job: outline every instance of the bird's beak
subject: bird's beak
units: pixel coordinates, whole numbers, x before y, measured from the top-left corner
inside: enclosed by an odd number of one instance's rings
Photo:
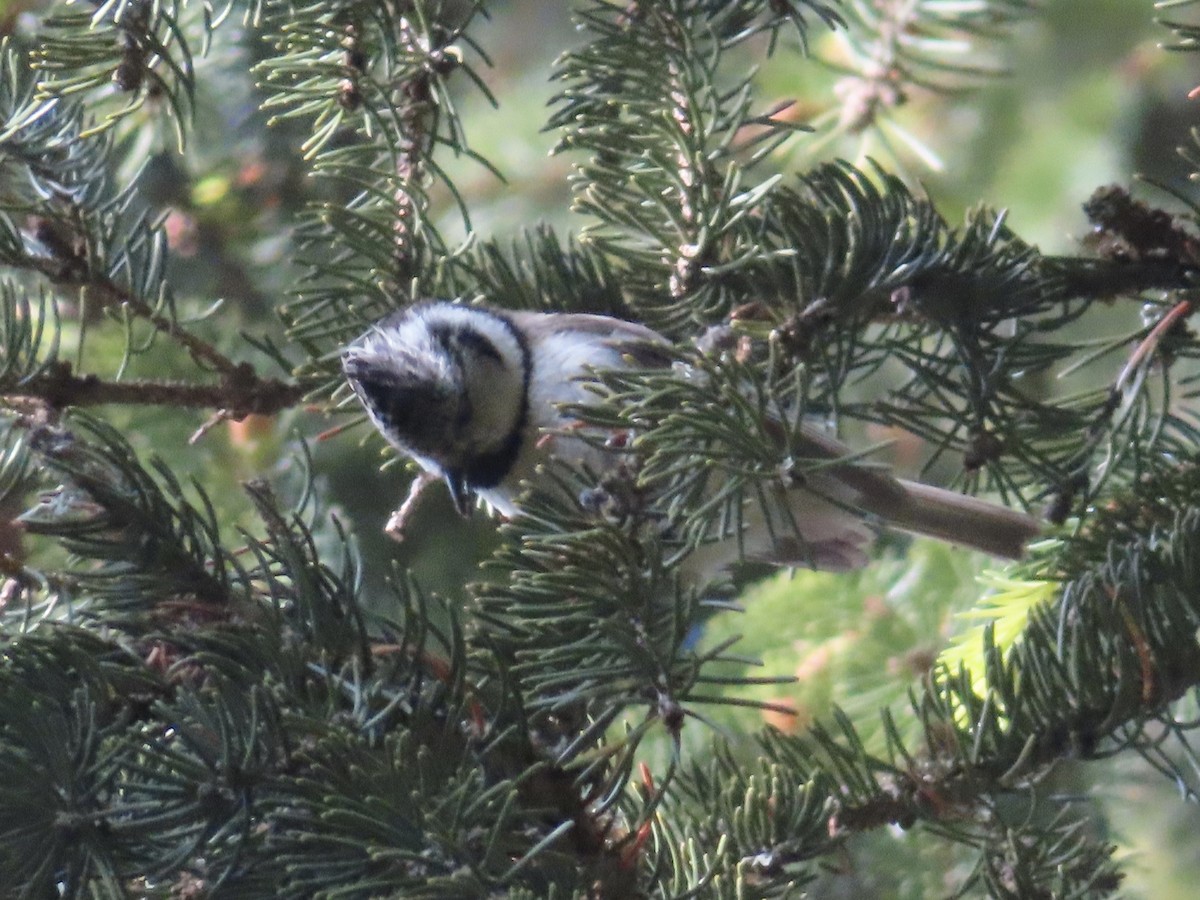
[[[447,472],[444,478],[455,506],[460,515],[467,519],[471,516],[476,498],[475,493],[467,484],[462,473]]]

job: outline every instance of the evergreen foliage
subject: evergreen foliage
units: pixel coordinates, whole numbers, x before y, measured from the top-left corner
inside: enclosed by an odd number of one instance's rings
[[[318,0],[209,3],[56,3],[3,25],[0,126],[0,882],[12,897],[831,897],[843,876],[850,889],[1037,897],[1112,896],[1125,874],[1101,816],[1053,789],[1065,762],[1138,754],[1196,800],[1193,691],[1200,678],[1200,461],[1195,404],[1199,342],[1188,325],[1200,258],[1200,207],[1192,190],[1148,202],[1099,184],[1085,208],[1094,233],[1074,254],[1048,255],[986,205],[952,216],[885,160],[791,165],[795,148],[873,133],[890,150],[922,149],[896,115],[912,92],[956,93],[988,84],[1015,28],[1040,10],[1025,0],[735,0],[579,1],[576,38],[547,75],[557,90],[544,124],[567,159],[575,228],[508,222],[508,236],[475,232],[476,200],[458,168],[499,175],[469,141],[471,103],[492,103],[486,25],[514,12],[479,0]],[[551,466],[459,597],[441,598],[373,542],[372,525],[329,510],[335,472],[298,436],[318,413],[348,428],[361,423],[338,369],[339,350],[385,313],[430,296],[528,309],[600,312],[646,322],[672,339],[675,368],[597,373],[578,433],[622,460],[609,474]],[[925,474],[1046,516],[1048,536],[1003,578],[1037,588],[1038,603],[981,602],[1010,628],[984,627],[981,642],[936,662],[940,648],[797,726],[787,684],[796,662],[756,672],[731,597],[702,590],[685,567],[709,542],[734,539],[746,508],[834,460],[806,457],[799,424],[815,420],[861,435],[921,438]],[[952,613],[953,562],[925,547],[883,547],[896,578],[882,601]],[[837,74],[825,113],[762,100],[756,67],[786,63]],[[1169,50],[1195,50],[1194,1],[1159,3]],[[244,265],[257,273],[221,297],[195,287]],[[865,620],[876,585],[870,573],[844,579]],[[226,426],[245,452],[234,464],[211,447]],[[1141,319],[1114,334],[1112,311],[1137,303]],[[864,442],[856,462],[871,470],[883,448]],[[276,319],[255,305],[259,286],[276,296]],[[829,874],[855,853],[863,872]],[[271,208],[249,226],[241,203]],[[805,575],[785,590],[800,611]]]

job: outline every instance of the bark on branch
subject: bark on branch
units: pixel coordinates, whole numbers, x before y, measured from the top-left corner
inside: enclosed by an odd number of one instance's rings
[[[34,377],[11,385],[0,384],[0,398],[5,402],[40,401],[56,409],[110,404],[171,406],[220,410],[225,418],[239,420],[251,414],[270,415],[294,406],[303,398],[306,388],[301,384],[260,377],[248,363],[235,364],[218,382],[209,384],[149,380],[105,381],[94,375],[76,375],[68,362],[57,362]]]

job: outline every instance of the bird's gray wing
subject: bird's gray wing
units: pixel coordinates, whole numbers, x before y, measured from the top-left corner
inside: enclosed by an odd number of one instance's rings
[[[615,345],[637,365],[647,368],[666,367],[674,361],[667,340],[657,332],[641,324],[599,315],[563,313],[518,312],[508,313],[516,324],[535,337],[550,330],[573,331],[592,336],[599,336]],[[854,455],[851,449],[832,436],[812,427],[804,426],[798,441],[793,437],[793,450],[803,459],[829,461],[827,472],[857,491],[878,498],[882,501],[899,499],[904,493],[902,486],[889,472],[878,466],[863,465],[861,460],[850,461]],[[785,439],[780,423],[768,423],[768,430],[783,443]]]
[[[829,466],[823,470],[864,497],[873,498],[878,505],[898,501],[906,495],[902,484],[882,466],[863,464],[861,458],[852,460],[853,452],[842,442],[812,426],[804,426],[798,440],[794,439],[793,452],[802,459],[829,461]]]
[[[630,358],[636,366],[646,368],[660,368],[668,366],[674,361],[669,342],[661,335],[647,326],[606,316],[577,313],[544,313],[524,311],[510,311],[506,313],[517,326],[535,339],[550,332],[574,332],[592,337],[599,337]]]

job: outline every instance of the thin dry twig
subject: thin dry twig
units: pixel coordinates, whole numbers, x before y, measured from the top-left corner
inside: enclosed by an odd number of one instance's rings
[[[39,401],[56,410],[72,407],[106,405],[156,405],[220,410],[224,418],[239,420],[251,414],[271,415],[296,405],[303,399],[306,389],[302,384],[261,377],[246,363],[235,364],[219,382],[208,384],[148,380],[106,381],[94,375],[76,375],[68,362],[58,362],[34,377],[7,388],[0,387],[0,401],[11,407]]]

